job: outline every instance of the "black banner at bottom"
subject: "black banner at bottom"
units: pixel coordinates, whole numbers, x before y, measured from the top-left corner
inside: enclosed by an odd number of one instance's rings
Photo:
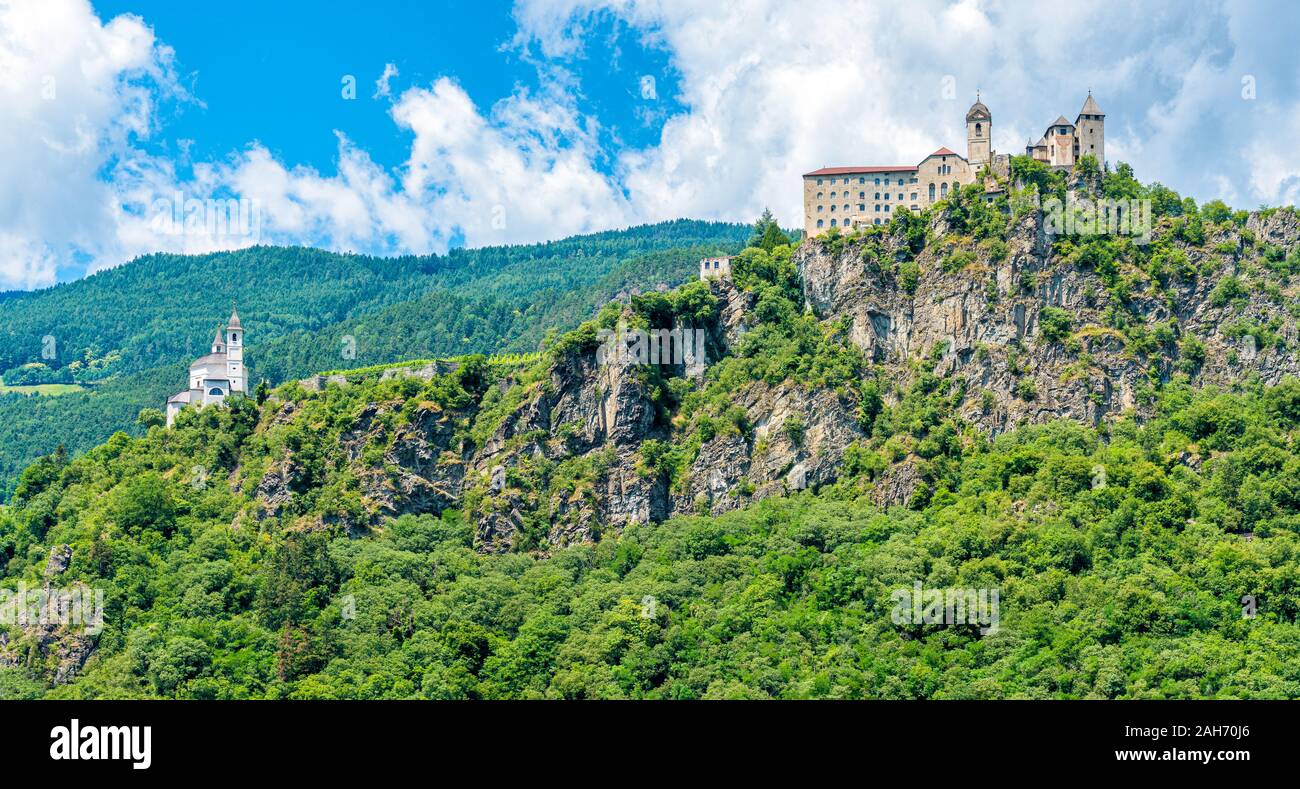
[[[691,777],[777,777],[786,773],[809,776],[836,769],[871,770],[889,766],[982,772],[1040,767],[1071,775],[1227,773],[1288,765],[1295,751],[1292,718],[1296,708],[1286,702],[572,702],[75,702],[0,702],[0,735],[9,767],[38,768],[46,778],[116,772],[130,778],[307,776],[437,769],[481,770],[495,780],[558,773],[605,783],[629,777],[679,777],[688,762]]]

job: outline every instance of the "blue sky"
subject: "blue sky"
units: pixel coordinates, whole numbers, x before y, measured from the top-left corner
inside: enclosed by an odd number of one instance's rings
[[[510,94],[518,84],[536,90],[541,79],[527,52],[510,45],[516,30],[509,2],[406,2],[375,0],[362,4],[332,0],[316,3],[225,2],[220,6],[223,19],[250,19],[233,34],[220,34],[209,13],[196,14],[190,4],[152,0],[111,0],[92,3],[102,20],[127,13],[141,16],[176,53],[176,75],[198,102],[173,105],[164,119],[165,135],[152,142],[162,151],[176,150],[176,140],[193,140],[189,155],[200,162],[220,157],[257,139],[279,159],[332,171],[338,151],[334,129],[361,143],[376,162],[394,170],[405,162],[413,135],[395,127],[388,113],[389,103],[374,99],[375,82],[390,62],[399,73],[389,81],[392,92],[452,75],[470,96],[488,103]],[[639,46],[638,36],[612,17],[600,21],[592,32],[603,42],[598,64],[581,57],[562,59],[577,66],[583,77],[572,94],[580,110],[600,118],[606,127],[602,142],[607,146],[652,144],[660,127],[640,96],[640,75],[653,73],[665,81],[667,53]],[[342,99],[342,79],[350,74],[357,79],[357,100]],[[654,108],[661,113],[673,104],[667,99]],[[610,43],[618,56],[605,58]]]
[[[14,0],[0,5],[0,151],[0,289],[42,287],[155,251],[202,252],[257,243],[302,244],[378,254],[442,252],[451,246],[525,242],[682,216],[749,221],[767,205],[788,225],[799,225],[799,173],[825,165],[913,163],[940,145],[964,152],[962,117],[978,88],[992,111],[994,148],[1018,153],[1058,115],[1074,118],[1090,88],[1107,113],[1107,156],[1200,201],[1218,197],[1237,207],[1296,203],[1300,187],[1300,70],[1289,39],[1300,26],[1300,4],[1259,0],[1115,0],[1044,6],[1009,0],[882,2],[746,0],[518,0],[507,2],[229,2],[210,7],[146,0]]]

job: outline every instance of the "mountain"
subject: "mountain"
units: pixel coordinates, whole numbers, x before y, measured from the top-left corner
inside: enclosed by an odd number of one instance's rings
[[[38,456],[62,446],[75,453],[97,445],[118,429],[130,429],[140,408],[157,406],[184,382],[185,366],[210,344],[215,325],[227,316],[234,301],[253,333],[249,350],[252,374],[274,384],[320,370],[371,365],[410,357],[534,351],[548,329],[570,329],[611,297],[682,281],[695,274],[699,257],[738,250],[752,230],[742,225],[681,220],[536,244],[453,251],[444,256],[378,258],[310,249],[261,247],[201,256],[151,255],[77,281],[36,292],[6,294],[0,337],[0,376],[35,362],[92,388],[87,392],[38,399],[0,392],[0,501],[11,491],[18,472]]]
[[[615,300],[534,356],[488,360],[480,356],[362,368],[286,382],[259,400],[182,414],[175,429],[116,436],[79,457],[46,456],[24,471],[0,520],[0,554],[6,586],[103,592],[102,631],[51,623],[8,628],[0,637],[0,696],[247,698],[1153,698],[1300,697],[1300,383],[1292,317],[1299,299],[1300,216],[1292,209],[1239,212],[1182,201],[1121,171],[1020,185],[991,201],[974,185],[919,216],[901,211],[889,225],[786,244],[771,235],[733,260],[730,276]],[[1156,213],[1150,244],[1124,236],[1062,233],[1035,200],[1058,190],[1086,202],[1117,196],[1151,199]],[[650,337],[697,337],[704,351],[649,364],[640,355]],[[979,616],[942,621],[955,589]]]

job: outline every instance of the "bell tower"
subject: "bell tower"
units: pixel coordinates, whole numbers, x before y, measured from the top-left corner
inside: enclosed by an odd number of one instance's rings
[[[226,340],[227,374],[230,380],[231,392],[247,392],[243,352],[245,339],[240,320],[235,306],[232,302],[232,313],[226,327]]]
[[[992,129],[991,114],[988,108],[980,100],[977,91],[977,99],[967,112],[966,119],[968,146],[967,160],[973,171],[977,171],[982,167],[989,164],[991,160],[991,133]]]

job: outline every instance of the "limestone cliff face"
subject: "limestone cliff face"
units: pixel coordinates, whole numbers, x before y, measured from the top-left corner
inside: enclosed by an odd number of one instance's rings
[[[818,242],[804,243],[795,255],[808,304],[820,320],[849,319],[853,343],[905,380],[909,358],[934,354],[940,358],[934,372],[964,381],[968,393],[960,415],[992,434],[1018,425],[1065,418],[1095,425],[1110,415],[1129,409],[1145,410],[1138,393],[1154,377],[1167,381],[1180,360],[1178,344],[1190,336],[1204,345],[1204,359],[1182,359],[1196,385],[1227,385],[1253,374],[1269,385],[1300,371],[1293,317],[1266,292],[1250,292],[1248,298],[1215,306],[1210,293],[1224,277],[1244,276],[1244,238],[1239,230],[1209,232],[1204,246],[1177,245],[1190,269],[1214,272],[1206,276],[1170,277],[1162,296],[1138,293],[1119,306],[1097,272],[1056,256],[1041,214],[1029,213],[1013,225],[1004,252],[996,256],[986,247],[971,245],[973,261],[956,271],[944,272],[948,233],[940,220],[931,227],[934,240],[917,258],[919,275],[912,291],[904,288],[894,270],[850,242],[839,253]],[[1254,214],[1244,227],[1258,242],[1293,249],[1300,237],[1294,213],[1277,211],[1266,219]],[[1124,333],[1108,326],[1107,314],[1117,309],[1155,335],[1174,318],[1173,338],[1136,351]],[[1066,311],[1070,318],[1069,338],[1045,337],[1041,318],[1048,307]],[[1258,334],[1240,334],[1240,324],[1276,326],[1277,342],[1263,343]]]
[[[1058,250],[1040,213],[1025,214],[998,243],[977,244],[934,219],[925,248],[913,258],[896,238],[805,241],[793,254],[807,307],[819,321],[847,326],[847,337],[873,362],[888,403],[897,400],[917,373],[919,359],[933,362],[933,373],[956,380],[958,416],[990,436],[1024,424],[1064,418],[1095,426],[1124,411],[1147,414],[1151,387],[1181,371],[1195,384],[1227,386],[1251,375],[1270,385],[1300,372],[1295,321],[1284,306],[1295,301],[1294,284],[1280,292],[1259,288],[1224,299],[1211,296],[1228,277],[1254,282],[1262,248],[1293,252],[1300,244],[1300,224],[1291,211],[1252,216],[1243,226],[1208,226],[1204,245],[1163,242],[1183,257],[1180,272],[1124,292],[1091,266]],[[361,409],[340,440],[374,526],[393,516],[463,508],[475,529],[477,549],[487,552],[553,549],[682,513],[719,514],[761,499],[836,482],[849,446],[870,438],[859,419],[859,403],[842,392],[794,381],[752,381],[726,393],[729,411],[746,428],[693,436],[675,420],[664,397],[664,380],[676,375],[703,384],[705,365],[652,369],[623,358],[601,360],[593,347],[577,347],[558,357],[544,375],[497,382],[481,402],[454,413],[424,403],[398,421],[390,418],[404,403],[372,403]],[[735,351],[756,321],[754,296],[723,280],[709,285],[719,308],[702,328],[710,362]],[[925,463],[905,454],[874,477],[869,494],[882,507],[908,504],[924,481]],[[274,516],[289,499],[299,470],[292,456],[269,467],[255,491],[259,516]],[[694,438],[699,448],[670,473],[646,460],[646,441],[679,448]],[[274,420],[294,419],[292,404],[283,405]],[[902,264],[914,264],[915,279],[902,275]],[[426,378],[445,369],[406,372]]]

